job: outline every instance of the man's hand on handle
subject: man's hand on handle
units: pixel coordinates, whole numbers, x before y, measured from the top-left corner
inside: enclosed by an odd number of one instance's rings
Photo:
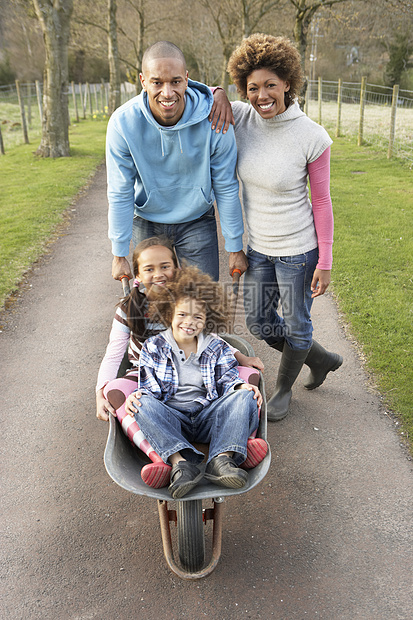
[[[232,277],[234,270],[239,270],[241,275],[247,270],[248,266],[248,261],[246,256],[243,250],[237,252],[230,252],[229,257],[229,272],[231,277]]]
[[[124,257],[118,257],[114,256],[112,264],[112,275],[115,280],[120,280],[122,276],[126,276],[130,279],[133,277],[128,260]]]

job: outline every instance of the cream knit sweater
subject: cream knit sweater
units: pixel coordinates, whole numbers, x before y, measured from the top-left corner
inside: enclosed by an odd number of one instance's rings
[[[232,107],[235,119],[235,130],[238,153],[238,174],[242,183],[243,206],[248,232],[248,243],[255,250],[265,255],[278,256],[288,256],[300,254],[316,248],[318,244],[307,183],[308,165],[318,159],[323,152],[331,145],[332,141],[325,129],[308,118],[300,109],[298,103],[293,104],[283,113],[267,120],[261,118],[251,105],[243,102],[234,102]],[[332,245],[332,213],[327,245]]]

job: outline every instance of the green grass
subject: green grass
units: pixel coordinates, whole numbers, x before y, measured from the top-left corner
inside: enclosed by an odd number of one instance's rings
[[[333,278],[333,290],[352,332],[360,344],[367,361],[367,368],[371,371],[388,407],[400,415],[404,436],[413,437],[413,367],[412,363],[413,339],[413,212],[412,173],[405,163],[395,160],[390,161],[370,148],[356,147],[346,139],[335,139],[332,149],[332,180],[331,187],[335,220],[335,232]]]
[[[71,125],[70,132],[71,158],[44,159],[33,156],[38,144],[22,145],[6,151],[6,155],[0,157],[0,308],[4,303],[5,299],[16,287],[25,271],[44,251],[46,243],[63,219],[65,210],[69,207],[77,193],[87,182],[98,166],[104,159],[104,148],[106,128],[106,121],[90,120]]]

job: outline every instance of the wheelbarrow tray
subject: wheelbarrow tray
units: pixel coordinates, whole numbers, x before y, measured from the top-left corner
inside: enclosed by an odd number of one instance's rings
[[[110,426],[104,456],[105,467],[110,477],[121,487],[130,492],[165,501],[171,501],[171,497],[167,487],[154,489],[145,484],[141,478],[140,473],[142,467],[150,462],[145,456],[129,439],[125,434],[116,418],[110,415]],[[248,482],[242,489],[229,489],[217,486],[204,479],[196,488],[179,501],[201,500],[216,497],[223,497],[247,492],[259,483],[265,476],[268,471],[271,460],[271,453],[269,448],[266,456],[258,466],[248,471]],[[267,432],[266,403],[263,376],[260,376],[260,390],[263,396],[263,403],[261,408],[259,429],[256,436],[267,440]],[[253,356],[254,352],[250,344],[239,336],[226,334],[221,336],[230,344],[246,355]]]

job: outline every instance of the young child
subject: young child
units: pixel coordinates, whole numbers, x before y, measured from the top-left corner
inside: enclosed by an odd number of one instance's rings
[[[209,452],[205,474],[208,480],[223,487],[242,488],[248,480],[248,472],[238,467],[247,459],[247,442],[250,434],[258,428],[258,408],[262,402],[262,397],[257,387],[246,383],[240,378],[237,368],[237,361],[226,342],[211,333],[226,327],[228,320],[228,304],[221,286],[195,267],[186,267],[176,273],[175,280],[166,284],[163,290],[158,290],[155,301],[150,303],[149,316],[160,319],[168,329],[146,340],[140,355],[140,376],[139,394],[132,393],[126,400],[126,411],[135,418],[144,435],[164,462],[172,465],[169,490],[174,499],[181,498],[194,488],[204,476],[198,466],[205,455],[193,446],[192,442],[209,443]]]
[[[133,267],[135,278],[129,296],[121,301],[117,309],[113,322],[108,346],[99,370],[96,388],[97,418],[107,421],[109,413],[115,414],[116,405],[112,406],[105,396],[105,386],[111,381],[117,377],[118,371],[127,349],[130,366],[125,375],[131,382],[130,393],[136,386],[140,349],[147,338],[165,329],[164,325],[152,323],[147,317],[148,301],[152,293],[159,287],[163,287],[166,283],[174,278],[178,265],[172,243],[165,237],[151,237],[138,244],[133,254]]]
[[[152,237],[138,244],[133,254],[133,266],[135,278],[130,295],[119,304],[113,322],[108,346],[99,370],[96,389],[97,415],[99,419],[107,421],[110,414],[117,416],[125,433],[154,463],[143,467],[142,476],[146,483],[155,488],[162,487],[169,483],[171,467],[163,462],[150,445],[134,420],[127,416],[124,405],[126,398],[136,387],[138,379],[139,357],[140,351],[145,339],[164,330],[165,326],[150,320],[147,315],[148,303],[153,293],[175,277],[178,265],[172,243],[165,237]],[[266,455],[263,440],[249,441],[249,453],[248,466],[253,467]],[[252,366],[262,370],[263,366],[259,358],[246,356],[232,348],[240,366]],[[127,349],[130,366],[123,378],[117,379],[118,370]]]

